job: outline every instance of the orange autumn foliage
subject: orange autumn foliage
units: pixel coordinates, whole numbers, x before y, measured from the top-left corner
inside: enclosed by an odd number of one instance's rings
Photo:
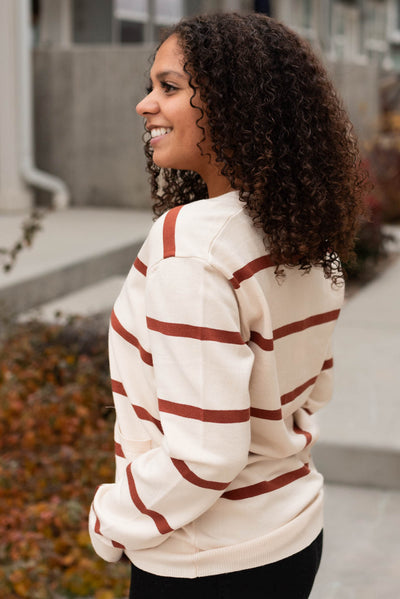
[[[107,361],[107,340],[104,326],[95,321],[79,320],[66,325],[47,325],[36,322],[16,326],[1,346],[0,373],[0,598],[5,599],[27,598],[32,599],[53,599],[91,596],[97,599],[128,596],[129,563],[108,564],[97,557],[92,549],[87,531],[88,508],[98,483],[112,481],[114,473],[113,442],[113,412]]]

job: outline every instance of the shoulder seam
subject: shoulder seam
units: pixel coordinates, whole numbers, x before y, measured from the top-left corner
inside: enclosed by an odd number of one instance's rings
[[[173,258],[177,260],[195,260],[203,263],[207,265],[222,276],[225,280],[226,279],[229,283],[230,281],[220,269],[207,259],[204,257],[193,255],[178,256],[174,255],[173,256],[163,257],[160,258],[149,267],[147,269],[147,276],[150,277],[154,269],[161,263],[165,261]]]
[[[218,230],[212,239],[211,239],[208,250],[208,256],[209,256],[208,260],[211,264],[211,260],[210,255],[212,251],[213,247],[217,240],[231,221],[232,220],[239,214],[243,212],[243,206],[241,206],[232,214],[227,218]]]

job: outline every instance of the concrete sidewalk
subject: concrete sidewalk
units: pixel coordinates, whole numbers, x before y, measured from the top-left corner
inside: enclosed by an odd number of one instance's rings
[[[321,426],[320,442],[315,449],[315,458],[322,463],[325,476],[331,481],[362,485],[367,485],[400,489],[400,437],[398,425],[400,412],[400,257],[396,255],[389,266],[372,282],[365,286],[345,303],[336,328],[334,345],[335,373],[334,395],[331,404],[322,410],[319,417]]]
[[[400,492],[380,489],[367,489],[359,487],[332,485],[326,485],[325,504],[324,548],[321,564],[310,599],[398,599],[400,595]]]

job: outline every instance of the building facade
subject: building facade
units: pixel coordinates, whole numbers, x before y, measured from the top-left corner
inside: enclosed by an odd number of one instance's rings
[[[368,141],[377,132],[379,117],[379,83],[382,76],[400,73],[400,0],[1,0],[0,36],[2,53],[8,57],[0,70],[2,89],[6,90],[1,108],[0,151],[0,210],[25,209],[33,201],[31,191],[36,182],[36,199],[48,195],[49,189],[62,188],[64,181],[69,189],[72,204],[137,207],[148,207],[148,188],[141,141],[144,126],[133,109],[144,93],[148,60],[162,29],[184,16],[213,11],[260,11],[275,17],[287,24],[308,40],[323,58],[346,105],[361,140]],[[27,109],[21,119],[21,69],[20,14],[31,15],[30,34],[32,55],[23,64],[24,71],[31,67],[31,126]],[[44,174],[58,177],[58,181],[34,172],[35,177],[25,183],[21,161],[21,141],[25,138],[25,146],[32,146],[32,159]],[[48,192],[37,192],[45,178]]]
[[[61,43],[80,44],[105,43],[115,44],[155,42],[158,38],[160,30],[184,16],[213,11],[247,11],[258,10],[272,15],[292,27],[324,53],[329,59],[364,64],[370,61],[376,62],[384,68],[400,70],[400,0],[200,0],[34,0],[36,44],[45,45]]]

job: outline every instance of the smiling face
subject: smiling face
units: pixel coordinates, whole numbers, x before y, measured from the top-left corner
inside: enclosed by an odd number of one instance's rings
[[[196,123],[201,116],[200,110],[192,106],[190,102],[193,95],[193,89],[189,84],[189,75],[183,71],[184,57],[175,35],[172,35],[162,44],[157,53],[150,74],[151,84],[148,95],[137,105],[136,109],[138,114],[146,119],[146,128],[151,132],[152,138],[150,142],[153,148],[153,162],[161,168],[170,168],[196,171],[206,180],[206,173],[210,166],[210,157],[202,154],[197,144],[203,139],[203,131]],[[201,103],[198,92],[191,102],[196,106],[200,107]],[[202,145],[204,153],[210,152],[209,144],[206,140]],[[206,123],[205,116],[200,123],[204,128]]]

